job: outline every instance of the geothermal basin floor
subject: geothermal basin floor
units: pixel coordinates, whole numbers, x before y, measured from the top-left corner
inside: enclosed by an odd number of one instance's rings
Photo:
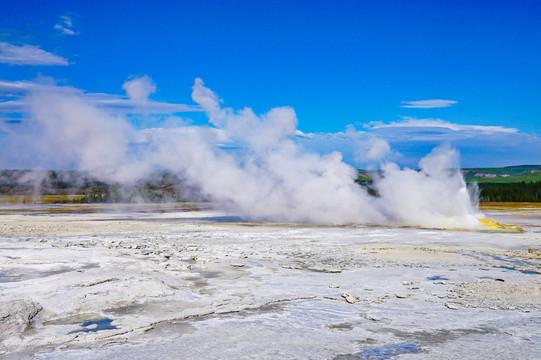
[[[246,222],[202,204],[160,206],[29,206],[0,208],[0,358],[14,359],[276,359],[541,359],[541,211],[499,211],[489,216],[523,224],[524,233],[508,233],[370,226],[332,226]]]

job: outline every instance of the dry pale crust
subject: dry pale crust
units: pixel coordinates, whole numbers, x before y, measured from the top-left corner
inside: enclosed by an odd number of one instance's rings
[[[120,220],[104,220],[92,217],[80,217],[75,218],[63,217],[42,217],[31,218],[20,215],[5,215],[0,218],[0,234],[7,236],[70,236],[93,235],[103,235],[137,233],[163,233],[174,232],[184,228],[185,224],[174,222],[167,223],[154,221]]]
[[[452,252],[425,248],[410,248],[402,247],[398,248],[390,247],[363,247],[357,251],[359,251],[377,259],[388,261],[451,261],[474,262],[474,259],[468,256]]]
[[[497,281],[476,281],[478,282],[465,283],[458,285],[452,289],[455,294],[464,301],[467,306],[472,307],[479,307],[505,309],[524,308],[541,308],[541,284],[531,284],[505,283]]]

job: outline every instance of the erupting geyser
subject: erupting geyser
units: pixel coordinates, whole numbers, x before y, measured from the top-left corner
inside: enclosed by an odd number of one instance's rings
[[[20,135],[17,140],[24,142],[44,163],[84,170],[108,180],[132,182],[156,168],[164,168],[183,176],[192,184],[197,185],[206,196],[237,211],[243,217],[254,220],[335,224],[360,223],[410,225],[430,227],[476,227],[481,216],[474,207],[461,174],[458,169],[458,152],[448,146],[440,146],[420,161],[420,171],[400,168],[394,163],[382,163],[381,176],[373,183],[379,197],[370,196],[364,188],[355,183],[356,169],[342,161],[342,156],[338,151],[323,155],[307,151],[296,142],[297,120],[294,110],[289,107],[278,107],[258,117],[250,108],[238,110],[221,106],[221,100],[197,78],[193,87],[192,98],[207,114],[211,126],[179,126],[167,129],[157,128],[137,129],[123,117],[109,113],[93,104],[76,92],[60,87],[48,88],[47,93],[36,92],[29,95],[29,111],[38,124],[34,134],[39,134],[38,142],[31,136]],[[149,77],[131,80],[127,89],[144,89],[130,99],[144,104],[155,87],[136,86],[137,80],[152,84]],[[380,139],[372,139],[371,156],[389,149],[388,143]],[[234,144],[234,150],[221,144]]]

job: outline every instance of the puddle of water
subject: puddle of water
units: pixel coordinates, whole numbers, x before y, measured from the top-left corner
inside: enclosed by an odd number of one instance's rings
[[[525,266],[529,265],[528,264],[528,262],[523,260],[510,258],[511,257],[505,257],[487,254],[486,256],[498,261],[508,263]]]
[[[449,279],[444,277],[438,276],[433,276],[431,277],[427,277],[427,280],[433,281],[438,280],[449,280]]]
[[[510,270],[520,271],[521,273],[528,274],[539,274],[539,273],[535,271],[519,270],[515,269],[517,268],[505,266],[500,266],[499,268]]]
[[[510,257],[504,256],[500,256],[488,254],[477,254],[477,257],[487,257],[489,258],[505,264],[507,264],[498,268],[503,268],[511,270],[516,270],[515,266],[523,267],[529,267],[533,266],[533,264],[527,261]],[[514,265],[512,266],[505,266],[507,265]],[[531,272],[526,272],[529,273],[533,273]]]
[[[415,353],[419,352],[420,350],[419,346],[409,343],[403,343],[399,344],[393,344],[383,347],[375,347],[365,346],[362,351],[354,354],[342,354],[335,357],[334,360],[359,360],[363,359],[370,360],[385,360],[402,354]]]
[[[102,319],[93,320],[89,320],[82,323],[81,325],[84,329],[76,330],[69,333],[76,333],[83,332],[87,333],[91,332],[95,332],[103,330],[117,329],[117,327],[111,324],[113,320],[108,318],[100,318]]]

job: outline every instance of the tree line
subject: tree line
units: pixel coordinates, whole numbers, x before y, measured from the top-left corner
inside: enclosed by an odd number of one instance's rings
[[[480,202],[541,202],[541,182],[533,182],[529,183],[523,182],[518,183],[482,183],[478,184],[480,192]]]

